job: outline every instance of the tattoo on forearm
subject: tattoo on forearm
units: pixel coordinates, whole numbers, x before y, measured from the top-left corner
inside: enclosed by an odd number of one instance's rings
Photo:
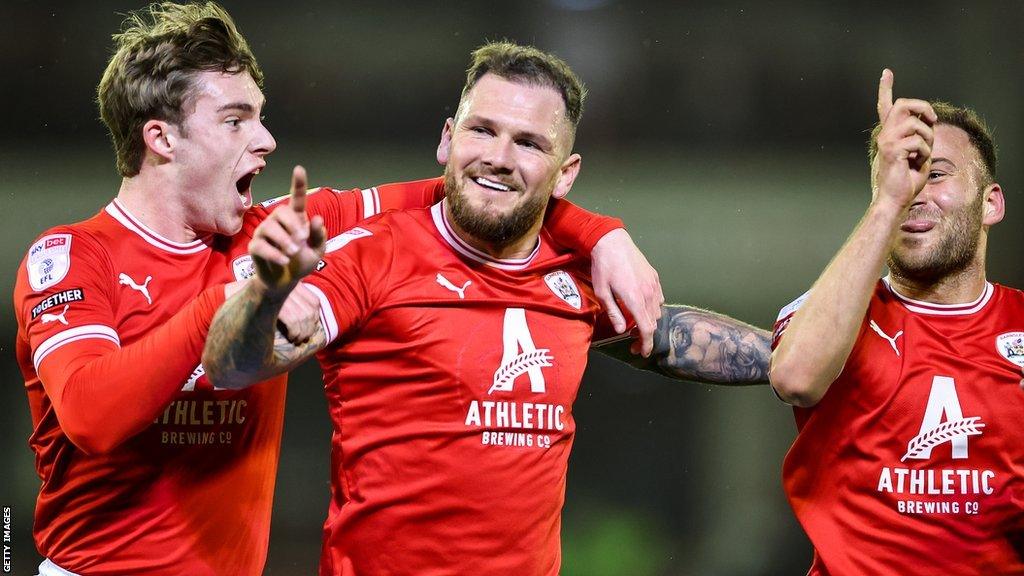
[[[722,384],[755,384],[768,382],[768,370],[771,353],[771,338],[768,332],[719,314],[685,306],[666,306],[655,333],[655,344],[653,356],[661,370],[669,375],[683,379]]]
[[[225,302],[215,316],[207,337],[204,353],[204,367],[209,377],[215,384],[233,388],[246,386],[270,376],[291,369],[315,351],[323,347],[326,338],[321,327],[310,340],[295,344],[286,338],[275,328],[277,315],[281,304],[258,294],[247,287]]]
[[[297,342],[286,337],[279,326],[274,339],[272,366],[285,367],[289,370],[298,365],[309,356],[323,348],[326,343],[326,335],[322,326],[318,325],[317,330],[308,340]]]

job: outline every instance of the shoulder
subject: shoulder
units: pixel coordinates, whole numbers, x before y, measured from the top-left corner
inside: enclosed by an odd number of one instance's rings
[[[371,252],[378,254],[389,251],[394,244],[394,231],[397,227],[391,211],[374,216],[343,232],[327,239],[325,249],[325,260],[334,254],[356,253]]]
[[[1014,302],[1024,302],[1024,292],[1020,289],[995,283],[992,283],[996,295]]]
[[[993,289],[993,295],[992,300],[997,308],[1002,309],[1001,315],[1010,314],[1024,314],[1024,290],[995,283],[992,283]]]
[[[433,178],[403,182],[391,183],[379,185],[373,188],[374,191],[394,191],[421,192],[425,194],[432,194],[443,189],[444,183],[443,177],[435,177]]]
[[[430,208],[414,208],[401,210],[388,210],[360,222],[358,226],[351,230],[364,229],[375,234],[386,234],[396,239],[401,238],[415,238],[430,233],[434,226]]]
[[[103,226],[99,226],[92,220],[73,224],[55,226],[45,231],[36,238],[27,249],[23,261],[26,278],[33,291],[41,291],[60,282],[70,271],[73,260],[79,269],[95,269],[99,267],[105,268],[109,260],[109,251],[114,247],[108,242],[104,242]]]

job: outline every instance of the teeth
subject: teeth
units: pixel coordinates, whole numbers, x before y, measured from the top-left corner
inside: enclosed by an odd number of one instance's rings
[[[261,173],[262,169],[263,168],[259,168],[255,170],[253,174],[255,175],[259,175]]]
[[[473,180],[482,186],[501,191],[509,191],[512,189],[507,186],[487,179],[482,177],[478,177]]]

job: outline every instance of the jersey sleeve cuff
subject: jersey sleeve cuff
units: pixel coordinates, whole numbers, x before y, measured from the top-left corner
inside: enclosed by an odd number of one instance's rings
[[[319,288],[311,283],[303,282],[303,284],[318,300],[320,304],[320,320],[327,337],[325,345],[328,345],[338,337],[338,322],[329,300],[324,292]]]
[[[109,341],[120,347],[120,343],[118,335],[114,329],[104,325],[85,325],[61,331],[42,342],[35,350],[33,356],[33,363],[37,372],[42,361],[51,353],[58,348],[69,343],[87,339],[101,339]]]

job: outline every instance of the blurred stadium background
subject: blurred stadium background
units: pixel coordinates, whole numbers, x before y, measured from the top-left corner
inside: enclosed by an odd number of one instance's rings
[[[1024,5],[1018,2],[844,3],[802,2],[633,2],[602,0],[475,2],[446,1],[353,3],[297,0],[290,2],[226,2],[266,71],[267,121],[280,146],[255,186],[259,199],[284,194],[292,164],[303,162],[314,182],[350,188],[435,175],[434,148],[442,123],[457,103],[469,51],[487,39],[507,38],[557,52],[579,72],[591,90],[577,144],[585,167],[570,198],[588,208],[621,217],[661,274],[668,300],[711,308],[769,328],[778,309],[808,288],[860,216],[870,193],[863,145],[874,119],[877,79],[884,65],[895,69],[897,95],[942,99],[975,107],[996,130],[1009,215],[990,235],[990,279],[1024,287],[1022,172],[1024,77],[1022,69]],[[779,483],[780,464],[795,432],[791,412],[764,387],[725,389],[678,382],[629,369],[595,354],[575,407],[579,430],[571,463],[563,529],[564,575],[801,575],[809,564],[811,548],[791,515]],[[0,292],[11,295],[15,269],[32,239],[48,226],[87,218],[113,197],[119,184],[110,148],[92,100],[122,14],[140,5],[120,2],[41,2],[5,1],[0,48],[0,101],[8,112],[0,126],[0,205],[6,249],[0,256]],[[306,366],[293,378],[289,396],[267,575],[314,574],[320,529],[327,505],[329,426],[316,367]],[[29,536],[37,480],[27,445],[31,422],[12,348],[16,327],[10,304],[0,309],[2,364],[0,505],[12,507],[14,574],[32,574],[38,560]]]

